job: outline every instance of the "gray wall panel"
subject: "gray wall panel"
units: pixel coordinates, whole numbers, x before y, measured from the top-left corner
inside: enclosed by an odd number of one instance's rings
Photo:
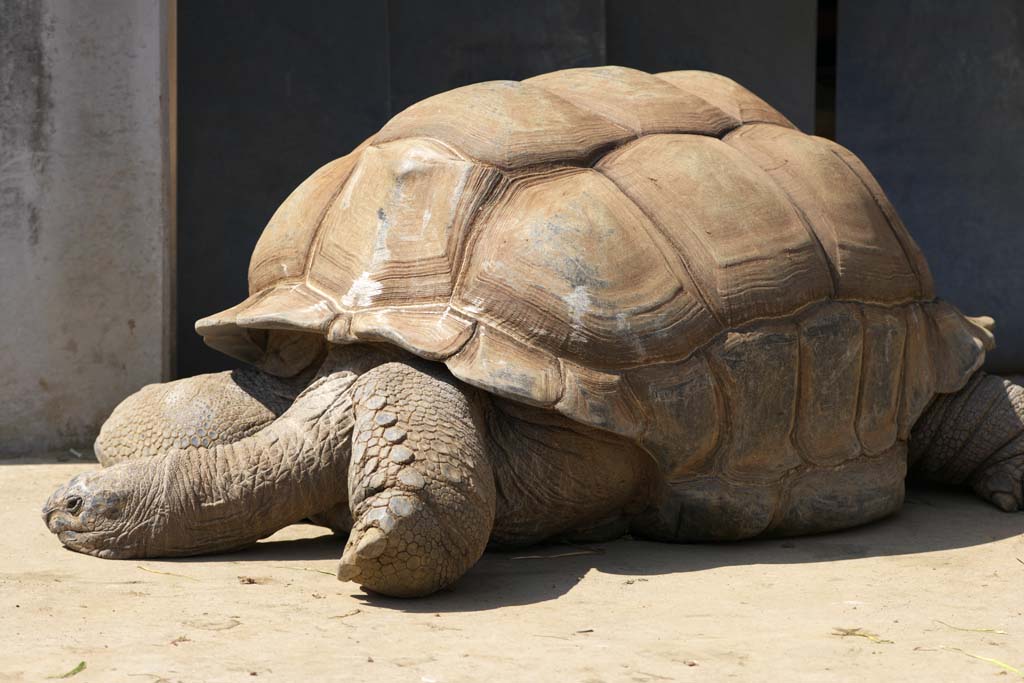
[[[837,70],[837,140],[860,156],[877,177],[925,253],[932,268],[940,295],[971,315],[986,314],[996,317],[998,349],[990,355],[989,368],[1000,371],[1024,371],[1024,314],[1019,303],[1024,289],[1024,4],[1018,0],[911,0],[896,3],[885,0],[841,0],[839,4]]]
[[[601,65],[605,63],[604,0],[520,0],[516,2],[480,2],[476,0],[448,0],[429,2],[418,0],[389,0],[389,37],[391,49],[391,85],[392,109],[395,113],[428,96],[460,86],[487,80],[521,79],[560,69]]]
[[[787,0],[768,2],[738,0],[607,0],[607,63],[654,71],[697,69],[717,72],[731,77],[769,102],[807,133],[814,129],[816,37],[816,0]]]

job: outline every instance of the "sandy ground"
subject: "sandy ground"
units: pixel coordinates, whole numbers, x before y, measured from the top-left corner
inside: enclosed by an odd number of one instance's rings
[[[5,531],[0,560],[0,681],[39,681],[81,669],[67,681],[429,681],[896,680],[1016,680],[1024,668],[1024,514],[1006,515],[963,493],[913,490],[901,515],[858,530],[810,538],[721,545],[675,546],[627,540],[593,546],[550,546],[508,554],[489,554],[454,589],[418,602],[376,598],[332,577],[342,541],[313,526],[292,526],[250,550],[228,555],[177,561],[105,561],[63,550],[43,526],[37,510],[54,486],[96,464],[37,457],[0,463],[0,527]]]

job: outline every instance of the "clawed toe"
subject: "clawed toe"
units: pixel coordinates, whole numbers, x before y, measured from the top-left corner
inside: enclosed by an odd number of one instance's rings
[[[981,496],[1005,512],[1014,512],[1024,509],[1024,457],[1019,462],[1009,461],[1001,462],[989,468],[980,475],[973,485],[974,490]]]
[[[441,552],[439,531],[429,518],[429,514],[415,501],[405,496],[391,496],[385,503],[401,502],[396,505],[375,506],[357,523],[350,536],[338,568],[338,579],[344,581],[353,581],[374,592],[397,597],[411,597],[427,595],[455,580],[461,573],[449,553]],[[393,508],[406,513],[404,517],[397,516]]]

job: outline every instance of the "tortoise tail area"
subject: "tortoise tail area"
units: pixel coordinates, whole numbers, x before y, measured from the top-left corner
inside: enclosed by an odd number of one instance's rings
[[[1024,510],[1024,388],[1009,380],[978,371],[963,389],[957,392],[940,395],[929,407],[912,432],[909,453],[912,475],[943,483],[970,486],[980,496],[1005,511]]]
[[[657,429],[645,435],[644,445],[660,465],[664,480],[649,509],[634,519],[632,530],[635,535],[671,541],[733,540],[764,535],[793,535],[822,532],[860,525],[891,514],[902,504],[907,467],[907,444],[915,424],[937,394],[960,392],[981,364],[991,335],[944,301],[887,306],[830,301],[811,306],[790,319],[758,321],[714,340],[689,362],[687,387],[705,386],[707,410],[693,411],[708,434],[699,439],[658,439]],[[699,403],[691,391],[677,393],[690,407]],[[658,406],[666,416],[672,413],[686,425],[687,415]],[[688,423],[686,433],[702,434],[702,428]],[[705,381],[693,382],[692,374],[700,374]]]

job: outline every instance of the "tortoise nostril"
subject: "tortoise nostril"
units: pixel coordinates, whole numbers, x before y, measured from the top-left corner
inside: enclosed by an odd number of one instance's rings
[[[71,514],[77,514],[80,510],[82,506],[82,501],[81,497],[77,496],[71,496],[66,499],[65,506],[66,510]]]

